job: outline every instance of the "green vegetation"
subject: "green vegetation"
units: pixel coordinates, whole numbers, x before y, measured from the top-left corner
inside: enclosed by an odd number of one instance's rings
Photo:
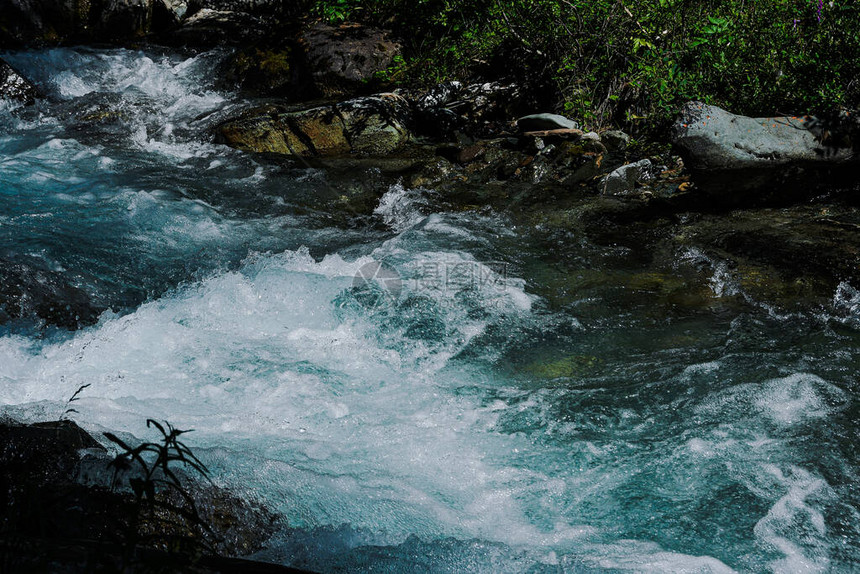
[[[453,79],[491,79],[507,76],[529,87],[536,105],[561,111],[597,127],[612,124],[641,129],[661,126],[684,100],[699,99],[745,114],[799,114],[860,103],[860,2],[839,0],[823,4],[815,0],[317,0],[313,13],[331,22],[355,20],[393,30],[404,44],[404,59],[388,72],[390,83],[430,83]]]
[[[179,438],[185,431],[176,429],[166,422],[162,424],[152,419],[147,419],[147,428],[155,427],[162,434],[159,442],[145,442],[135,447],[130,446],[112,433],[104,432],[104,436],[122,450],[110,464],[115,470],[114,485],[118,483],[121,476],[125,476],[134,495],[131,515],[126,529],[123,547],[126,554],[124,558],[127,564],[134,562],[134,555],[140,545],[160,547],[179,556],[195,557],[205,550],[210,550],[203,537],[212,531],[200,516],[193,497],[188,491],[175,470],[177,464],[194,471],[205,478],[209,477],[208,469]]]

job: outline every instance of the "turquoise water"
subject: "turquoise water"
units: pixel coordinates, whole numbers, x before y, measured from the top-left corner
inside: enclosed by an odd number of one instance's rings
[[[282,512],[289,523],[257,558],[323,571],[376,572],[843,572],[860,570],[857,373],[860,366],[860,291],[843,282],[826,305],[786,312],[748,298],[719,261],[705,262],[708,305],[680,306],[617,282],[582,279],[636,273],[628,253],[574,236],[551,246],[540,230],[519,228],[504,213],[441,211],[432,192],[384,184],[374,213],[352,212],[340,200],[341,188],[322,171],[251,157],[211,142],[210,128],[245,102],[215,85],[210,72],[221,55],[59,49],[3,55],[41,87],[49,98],[33,108],[0,110],[0,257],[12,254],[59,273],[104,310],[97,324],[71,333],[23,320],[0,329],[0,399],[7,412],[30,420],[58,417],[79,385],[87,384],[74,417],[84,428],[146,436],[147,416],[195,429],[188,441],[214,471],[215,480]],[[354,282],[357,272],[381,260],[401,277],[397,293]],[[703,273],[702,254],[680,251],[668,273],[685,277]],[[356,173],[366,187],[376,179]]]

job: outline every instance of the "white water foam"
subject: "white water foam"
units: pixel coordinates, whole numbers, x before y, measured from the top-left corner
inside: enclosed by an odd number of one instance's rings
[[[766,381],[761,384],[737,385],[708,398],[697,409],[698,416],[723,423],[705,440],[698,438],[688,441],[686,446],[695,456],[707,458],[711,464],[719,461],[755,495],[773,503],[767,513],[755,526],[754,534],[764,547],[784,556],[767,564],[769,570],[776,573],[828,571],[832,549],[824,523],[822,505],[835,496],[827,482],[792,461],[781,436],[795,428],[822,420],[849,405],[846,392],[815,375],[798,373],[786,377]],[[769,427],[752,423],[762,420],[771,422]]]
[[[494,430],[505,405],[483,404],[480,395],[456,392],[467,385],[487,386],[490,375],[457,367],[450,358],[469,341],[459,331],[444,332],[442,341],[411,345],[406,337],[388,337],[375,314],[343,313],[354,274],[371,258],[347,261],[335,254],[316,261],[304,250],[251,258],[240,271],[221,274],[145,305],[127,317],[104,316],[100,324],[64,342],[39,345],[19,337],[0,338],[0,400],[16,414],[32,418],[58,416],[65,400],[81,384],[91,383],[77,403],[78,419],[90,430],[104,428],[146,437],[143,421],[148,417],[168,419],[181,428],[196,428],[188,439],[224,482],[262,493],[267,504],[287,515],[293,525],[308,528],[345,524],[374,533],[375,544],[400,544],[414,531],[427,539],[445,536],[482,539],[533,550],[536,563],[556,563],[555,553],[593,551],[602,558],[594,562],[625,570],[656,572],[668,565],[682,571],[727,571],[718,561],[666,552],[651,544],[634,556],[627,545],[593,545],[602,533],[567,516],[550,501],[567,499],[578,484],[512,463],[511,454],[539,448],[525,435],[499,434]],[[468,315],[453,305],[436,311],[452,318]],[[528,313],[528,304],[508,305],[518,313]],[[549,459],[562,455],[548,447],[540,447]],[[426,258],[451,258],[451,254],[422,254]],[[532,516],[536,511],[543,515],[538,526]],[[476,329],[494,319],[485,316]]]

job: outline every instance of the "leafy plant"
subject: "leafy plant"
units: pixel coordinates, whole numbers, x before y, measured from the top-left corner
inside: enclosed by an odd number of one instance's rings
[[[176,465],[190,469],[204,478],[209,479],[209,470],[178,437],[190,431],[176,429],[165,421],[163,425],[153,419],[147,419],[147,428],[156,428],[162,436],[158,442],[144,442],[134,448],[110,432],[105,432],[104,436],[122,450],[109,465],[114,469],[114,488],[119,484],[121,475],[128,477],[128,484],[134,496],[131,514],[124,542],[127,561],[132,561],[138,545],[154,546],[191,557],[199,555],[202,550],[212,550],[204,541],[204,534],[213,534],[210,528],[201,518],[193,497],[188,491],[177,473]]]
[[[329,1],[317,1],[312,8],[312,13],[333,24],[342,22],[351,18],[360,7],[357,3],[350,0],[333,0]]]
[[[387,75],[388,80],[415,85],[451,80],[479,81],[506,77],[523,85],[533,98],[528,107],[561,110],[595,127],[618,123],[638,132],[662,128],[684,101],[698,98],[744,114],[815,113],[840,105],[860,105],[860,3],[841,0],[825,4],[819,0],[775,0],[768,2],[739,0],[320,0],[315,3],[317,15],[334,22],[350,18],[391,29],[403,42],[404,61]]]
[[[88,383],[80,386],[71,397],[67,400],[64,411],[60,418],[61,421],[68,420],[69,415],[75,413],[79,412],[71,406],[73,402],[79,401],[79,395],[87,388],[92,385]]]

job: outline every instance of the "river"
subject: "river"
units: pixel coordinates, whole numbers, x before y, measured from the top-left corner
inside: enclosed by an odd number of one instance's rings
[[[214,480],[283,514],[288,524],[256,558],[327,572],[836,572],[860,570],[859,440],[860,288],[843,282],[826,304],[791,313],[746,297],[742,304],[722,302],[726,293],[740,290],[717,262],[709,262],[707,305],[683,305],[603,278],[622,275],[651,280],[622,249],[573,236],[551,249],[540,229],[518,225],[507,214],[487,209],[443,210],[432,191],[386,183],[372,212],[352,211],[325,171],[246,154],[212,143],[210,128],[247,102],[215,83],[212,71],[222,55],[63,48],[3,55],[47,94],[35,107],[0,109],[0,253],[57,272],[104,310],[96,324],[71,332],[24,319],[0,325],[0,400],[6,413],[29,421],[57,418],[76,389],[85,384],[73,418],[86,429],[151,438],[144,421],[154,417],[191,430],[186,441],[212,469]],[[674,254],[676,276],[701,273],[700,253]],[[375,178],[356,173],[361,185],[373,186]]]

